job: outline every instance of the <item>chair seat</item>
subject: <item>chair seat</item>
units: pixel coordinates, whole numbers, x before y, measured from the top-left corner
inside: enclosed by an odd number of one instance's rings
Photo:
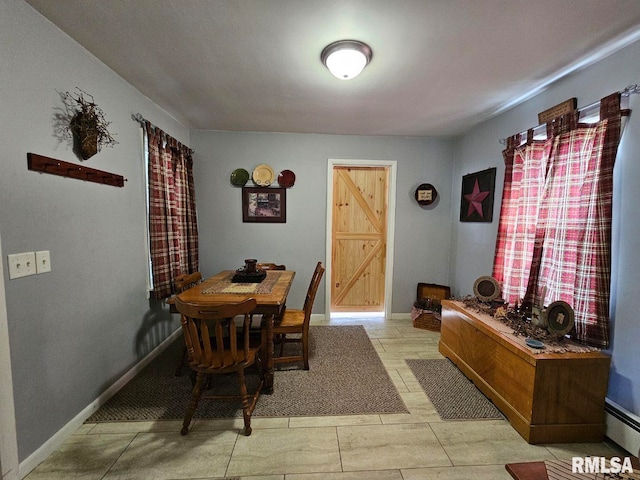
[[[276,327],[279,331],[288,327],[295,328],[299,328],[304,324],[305,318],[305,314],[304,310],[291,309],[287,309],[284,313],[280,318],[276,320]]]

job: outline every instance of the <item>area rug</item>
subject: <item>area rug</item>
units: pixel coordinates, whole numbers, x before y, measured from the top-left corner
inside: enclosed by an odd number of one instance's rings
[[[451,361],[447,359],[406,359],[407,364],[434,406],[439,416],[445,420],[494,419],[504,419],[503,415]]]
[[[264,394],[259,397],[253,416],[274,417],[341,415],[385,413],[409,413],[378,356],[363,326],[311,326],[310,331],[310,370],[304,371],[301,364],[282,365],[274,374],[274,392],[269,395]],[[103,422],[183,419],[191,394],[190,370],[184,367],[182,376],[175,377],[174,372],[182,350],[182,337],[155,359],[90,417],[85,422]],[[239,401],[202,400],[193,418],[217,418],[242,417]],[[237,393],[237,375],[217,376],[215,388],[220,393]],[[250,391],[258,380],[257,374],[251,374],[246,376]]]

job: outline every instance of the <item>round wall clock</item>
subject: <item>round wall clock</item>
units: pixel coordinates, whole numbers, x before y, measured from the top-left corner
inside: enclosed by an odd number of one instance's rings
[[[415,200],[421,205],[429,205],[433,203],[436,199],[438,194],[434,186],[430,184],[426,183],[420,185],[415,192]]]

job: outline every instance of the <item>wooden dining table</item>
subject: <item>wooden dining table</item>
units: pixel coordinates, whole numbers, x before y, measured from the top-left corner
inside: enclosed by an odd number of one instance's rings
[[[266,346],[262,356],[265,369],[265,383],[263,391],[267,393],[273,392],[274,367],[273,357],[274,353],[273,333],[274,319],[283,313],[286,305],[286,300],[296,272],[289,270],[278,270],[266,271],[266,277],[259,283],[235,283],[231,280],[237,272],[233,270],[226,270],[220,272],[178,295],[181,301],[188,302],[223,304],[240,302],[249,298],[254,298],[257,302],[257,306],[253,313],[262,315],[261,327],[265,335]]]

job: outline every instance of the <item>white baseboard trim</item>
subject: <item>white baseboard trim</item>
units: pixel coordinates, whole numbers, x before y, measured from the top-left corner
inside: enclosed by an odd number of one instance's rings
[[[175,331],[145,357],[129,370],[105,391],[95,400],[85,408],[51,437],[40,447],[19,464],[19,476],[21,479],[25,477],[44,460],[55,451],[75,432],[81,427],[85,420],[89,417],[114,395],[139,372],[169,346],[176,338],[182,334],[182,328]]]
[[[609,399],[606,399],[605,410],[606,436],[612,440],[631,454],[636,456],[640,456],[640,417],[622,407]]]

